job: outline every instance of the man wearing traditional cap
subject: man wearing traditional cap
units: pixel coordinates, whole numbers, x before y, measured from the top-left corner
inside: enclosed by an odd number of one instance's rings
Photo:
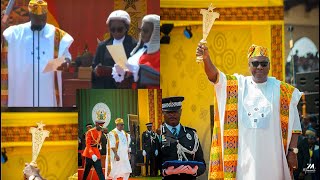
[[[205,45],[199,44],[195,54],[198,56],[203,56],[204,68],[209,80],[214,84],[216,94],[218,111],[214,121],[213,139],[210,156],[209,179],[220,179],[227,178],[238,179],[267,180],[272,179],[276,180],[291,179],[290,170],[297,169],[297,143],[298,137],[301,132],[301,128],[297,105],[302,94],[299,90],[290,85],[268,76],[270,68],[270,62],[267,48],[253,44],[248,51],[248,66],[252,76],[244,76],[236,74],[232,75],[228,75],[218,70],[212,62],[210,58],[208,49]]]
[[[130,143],[131,139],[129,134],[127,134],[124,130],[124,123],[123,119],[119,118],[115,119],[116,128],[109,132],[108,147],[108,154],[110,151],[110,159],[109,159],[107,154],[105,175],[106,179],[110,178],[111,179],[116,180],[116,179],[121,177],[125,180],[128,180],[129,176],[132,171],[129,159],[130,159]],[[110,174],[108,169],[108,167],[109,169],[109,162],[111,165],[111,169]]]
[[[150,176],[156,176],[157,171],[156,170],[156,166],[155,161],[156,157],[158,154],[158,139],[156,134],[152,129],[153,124],[151,123],[147,123],[146,126],[147,126],[147,130],[142,134],[142,140],[143,156],[147,157],[146,158],[145,166],[146,168],[146,174],[148,177],[148,169],[150,163]]]
[[[57,69],[60,69],[67,64],[71,58],[71,55],[68,50],[74,39],[68,34],[62,30],[47,23],[47,2],[40,0],[30,0],[28,7],[30,19],[31,21],[26,23],[8,27],[3,33],[6,42],[4,44],[2,51],[6,54],[4,57],[5,66],[7,67],[7,79],[3,79],[1,80],[3,88],[4,88],[1,100],[3,106],[16,107],[55,107],[62,106],[62,88],[61,71],[57,71],[44,73],[42,72],[50,60],[64,56],[67,61]]]
[[[130,54],[132,56],[128,60],[127,66],[128,70],[126,71],[116,64],[113,69],[112,75],[116,82],[122,82],[125,77],[129,77],[133,76],[135,82],[138,82],[138,88],[144,88],[142,87],[153,88],[159,88],[159,85],[155,86],[151,86],[154,84],[159,84],[159,82],[153,82],[152,79],[158,79],[156,74],[160,72],[160,16],[155,14],[150,14],[143,17],[139,41],[137,45]],[[142,74],[143,72],[148,74],[148,76],[155,78],[146,79],[142,77],[139,78],[139,74]],[[144,65],[143,69],[141,69],[141,65]],[[146,66],[149,68],[144,68]]]
[[[181,108],[184,97],[168,97],[162,99],[162,110],[165,122],[162,128],[161,145],[160,143],[161,151],[161,155],[162,163],[169,161],[175,160],[184,161],[195,161],[202,162],[204,166],[198,166],[196,165],[193,167],[189,165],[182,165],[178,167],[170,166],[167,168],[162,168],[162,173],[163,179],[170,180],[189,180],[196,179],[196,177],[202,175],[205,171],[206,168],[202,150],[196,130],[189,127],[183,126],[180,123],[180,118],[182,110]]]
[[[85,167],[83,177],[84,180],[86,180],[88,176],[92,166],[94,166],[95,170],[96,171],[99,178],[99,180],[105,180],[105,178],[103,174],[101,162],[101,155],[99,150],[103,147],[101,147],[102,125],[103,126],[105,122],[104,120],[95,120],[95,128],[93,128],[87,131],[86,136],[86,147],[82,155],[85,157]]]
[[[110,33],[110,38],[104,41],[99,44],[93,62],[92,69],[93,67],[92,86],[93,88],[104,89],[104,88],[113,89],[117,88],[116,84],[114,80],[111,75],[111,69],[115,63],[111,55],[105,46],[112,45],[123,44],[124,49],[128,58],[131,52],[136,45],[136,41],[128,34],[129,28],[131,21],[129,14],[125,11],[121,10],[116,10],[111,13],[108,18],[106,22]],[[109,66],[109,71],[108,69]]]

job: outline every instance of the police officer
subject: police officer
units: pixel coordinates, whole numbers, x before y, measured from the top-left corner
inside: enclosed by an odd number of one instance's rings
[[[162,127],[161,138],[161,153],[162,164],[166,161],[178,160],[183,161],[194,161],[203,162],[204,166],[198,166],[182,165],[178,167],[170,166],[166,168],[162,168],[162,173],[163,179],[168,180],[168,179],[177,180],[179,179],[184,180],[190,180],[194,179],[204,173],[206,168],[202,149],[195,129],[183,126],[180,123],[182,101],[184,100],[184,97],[170,97],[162,99],[162,110],[164,118],[164,123]]]
[[[143,156],[146,156],[146,164],[145,162],[146,170],[146,174],[148,177],[148,166],[150,162],[150,176],[156,176],[156,157],[158,154],[158,139],[156,134],[152,129],[152,123],[147,123],[146,126],[147,126],[147,130],[142,134],[143,154]]]

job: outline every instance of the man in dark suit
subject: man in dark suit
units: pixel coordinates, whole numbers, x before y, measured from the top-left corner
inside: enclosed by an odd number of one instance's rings
[[[156,163],[155,161],[158,154],[158,139],[156,134],[152,129],[152,123],[148,123],[146,124],[147,128],[147,131],[143,132],[142,136],[143,152],[143,156],[146,156],[146,160],[145,164],[146,170],[146,176],[148,176],[148,167],[150,163],[150,176],[156,176]]]
[[[115,63],[112,57],[109,52],[106,48],[107,45],[112,45],[123,44],[125,52],[127,57],[130,57],[131,52],[137,44],[136,42],[128,33],[129,28],[131,20],[129,15],[126,11],[120,10],[116,10],[111,13],[108,18],[106,23],[107,23],[110,33],[111,37],[105,41],[101,42],[98,46],[93,62],[92,69],[93,67],[92,80],[92,88],[101,89],[113,89],[117,88],[117,85],[111,74],[113,67]]]
[[[189,127],[183,126],[180,123],[182,101],[184,100],[184,97],[170,97],[162,99],[162,110],[165,122],[162,128],[161,145],[160,143],[161,151],[161,156],[162,162],[177,160],[182,161],[194,161],[203,162],[204,166],[199,166],[181,165],[178,167],[170,166],[166,168],[162,168],[162,173],[163,179],[168,180],[192,180],[204,173],[206,169],[205,162],[203,156],[203,152],[195,129]]]
[[[130,144],[130,150],[131,148],[130,157],[131,155],[130,162],[132,170],[132,174],[131,172],[130,177],[134,177],[137,176],[138,172],[137,174],[136,158],[137,160],[137,150],[138,148],[135,135],[134,134],[130,134],[131,139]],[[130,133],[130,132],[131,131],[127,132]]]
[[[298,147],[298,152],[297,156],[298,160],[298,167],[294,172],[294,179],[304,179],[304,178],[306,174],[303,170],[307,165],[309,162],[310,157],[309,150],[308,139],[305,135],[306,128],[305,130],[304,128],[303,133],[304,134],[299,135],[298,140],[297,149]]]
[[[161,152],[160,148],[161,140],[161,133],[162,125],[160,125],[160,126],[157,130],[156,128],[156,132],[158,143],[158,149],[159,153],[157,157],[156,158],[156,174],[158,177],[159,173],[159,171],[161,175],[162,165]]]
[[[108,128],[102,128],[101,144],[101,146],[102,146],[100,151],[101,155],[106,155],[106,146],[108,139],[107,134],[108,136]]]

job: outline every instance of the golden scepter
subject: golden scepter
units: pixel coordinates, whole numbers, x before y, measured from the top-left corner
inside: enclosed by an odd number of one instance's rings
[[[39,126],[37,127],[31,127],[29,132],[32,134],[32,160],[30,164],[31,165],[35,167],[37,167],[37,165],[36,160],[40,152],[42,146],[46,137],[49,137],[49,134],[50,132],[46,130],[43,130],[43,127],[46,125],[41,122],[36,124]]]
[[[213,5],[211,3],[209,7],[207,8],[209,9],[201,9],[199,13],[203,15],[203,37],[200,43],[206,45],[207,41],[206,42],[207,36],[208,36],[214,22],[216,18],[219,18],[220,14],[216,12],[212,12],[214,11],[212,10],[216,8],[211,6]],[[196,62],[201,63],[199,62],[203,62],[203,56],[197,56],[196,58]]]

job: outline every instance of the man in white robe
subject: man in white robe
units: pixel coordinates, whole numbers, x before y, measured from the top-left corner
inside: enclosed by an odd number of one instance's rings
[[[215,124],[214,129],[219,131],[220,135],[214,134],[212,139],[220,139],[212,144],[210,158],[209,179],[223,179],[227,178],[231,179],[248,180],[267,180],[271,179],[275,180],[292,179],[292,170],[297,168],[297,142],[298,136],[301,132],[301,128],[297,105],[302,94],[299,90],[279,81],[273,77],[268,77],[268,73],[270,69],[270,62],[268,56],[267,49],[261,46],[252,45],[248,51],[249,67],[252,76],[244,76],[236,74],[232,77],[221,72],[212,64],[207,47],[200,43],[196,51],[197,56],[203,56],[206,73],[210,81],[214,84],[219,112],[218,116],[219,120]],[[283,107],[280,103],[283,97],[280,93],[286,92],[279,88],[288,87],[291,97],[288,103],[289,107]],[[287,126],[283,125],[283,119],[287,117]],[[282,115],[283,109],[287,109],[289,113]],[[228,126],[237,121],[236,127]],[[226,143],[228,136],[234,138]],[[227,113],[233,110],[238,114]],[[223,130],[218,130],[218,126],[225,129]],[[225,123],[233,117],[229,124]],[[223,169],[216,168],[220,165]],[[227,157],[231,158],[226,161]],[[221,151],[217,150],[221,147]]]
[[[3,35],[8,45],[7,49],[8,77],[7,86],[8,88],[7,93],[8,97],[7,107],[57,107],[62,106],[62,87],[61,72],[52,72],[42,73],[49,60],[63,56],[67,59],[72,59],[68,49],[74,40],[70,35],[50,24],[46,23],[47,19],[47,2],[40,0],[31,0],[28,7],[31,21],[26,23],[8,27],[3,33]],[[63,65],[66,65],[66,61]]]
[[[130,140],[130,135],[125,132],[124,129],[124,123],[123,119],[119,118],[115,119],[116,126],[117,127],[110,132],[109,133],[109,139],[107,147],[108,148],[110,149],[110,161],[108,158],[108,154],[107,154],[105,175],[106,179],[111,179],[116,180],[116,179],[121,177],[125,180],[129,180],[130,173],[132,173],[132,171],[129,159],[130,159],[130,144],[131,138]],[[108,173],[108,161],[112,162],[111,163],[111,170],[109,176]]]

